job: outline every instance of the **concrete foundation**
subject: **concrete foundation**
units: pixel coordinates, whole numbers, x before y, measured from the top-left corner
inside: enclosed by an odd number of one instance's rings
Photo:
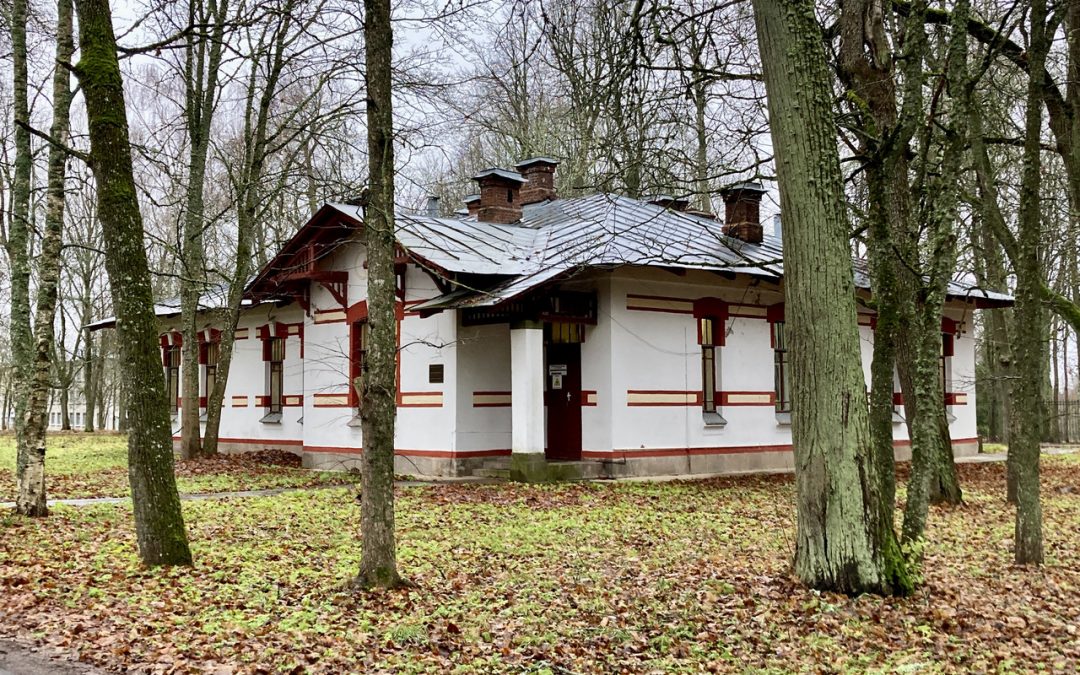
[[[470,477],[508,478],[514,481],[536,483],[599,479],[613,479],[658,476],[697,476],[725,474],[790,472],[794,470],[794,455],[790,450],[780,449],[766,452],[735,452],[713,453],[692,451],[659,456],[634,456],[633,452],[613,453],[610,459],[601,457],[579,462],[549,461],[540,453],[518,453],[506,456],[456,458],[421,456],[409,454],[395,456],[395,473],[404,476],[443,478]],[[354,453],[307,452],[302,453],[303,465],[309,469],[332,471],[360,470],[362,466],[361,455]],[[966,457],[978,454],[978,440],[966,440],[953,445],[954,457]],[[900,445],[895,450],[897,461],[910,461],[910,445]],[[297,452],[296,446],[282,446],[281,449]],[[249,445],[244,445],[240,451],[255,449]]]

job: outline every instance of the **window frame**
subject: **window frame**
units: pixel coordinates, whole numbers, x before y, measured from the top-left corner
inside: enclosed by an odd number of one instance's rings
[[[170,413],[174,416],[179,413],[181,349],[180,344],[164,344],[163,348],[163,364],[165,372],[165,386]]]
[[[204,402],[203,407],[208,407],[210,398],[217,383],[217,371],[220,358],[220,342],[216,341],[212,341],[203,343],[203,380]]]
[[[701,349],[701,409],[704,423],[708,426],[724,426],[728,421],[722,416],[723,400],[721,382],[722,372],[720,356],[716,349],[724,346],[726,341],[726,324],[728,316],[728,304],[719,298],[707,297],[694,301],[694,315],[697,334],[697,342]]]
[[[364,316],[349,323],[349,404],[358,414],[362,405],[362,397],[361,393],[368,365],[367,360],[367,354],[370,338],[368,318]]]
[[[777,415],[790,415],[793,407],[791,394],[789,349],[785,326],[785,321],[781,319],[770,322],[770,330],[774,359],[774,408]]]
[[[266,384],[267,398],[267,415],[279,415],[283,412],[284,394],[284,364],[286,356],[286,338],[274,335],[266,338],[267,364],[267,380]],[[275,396],[275,384],[277,385]]]

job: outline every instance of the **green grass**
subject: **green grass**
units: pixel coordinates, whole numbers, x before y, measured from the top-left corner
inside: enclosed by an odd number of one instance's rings
[[[47,492],[50,498],[121,497],[129,495],[127,468],[127,438],[116,434],[57,433],[49,435],[46,458]],[[259,463],[243,455],[226,455],[209,461],[179,462],[177,466],[178,489],[183,495],[285,487],[299,487],[347,482],[351,479],[341,472],[314,472],[295,467]],[[16,457],[15,438],[9,434],[0,435],[0,501],[14,500],[14,472]]]
[[[209,672],[222,665],[262,672],[540,673],[649,672],[882,673],[1075,671],[1080,662],[1075,620],[1080,595],[1080,495],[1064,489],[1077,483],[1076,464],[1054,457],[1044,460],[1044,513],[1047,565],[1035,571],[1011,566],[1012,509],[1001,501],[1002,465],[962,466],[966,506],[931,511],[923,587],[913,599],[850,598],[805,590],[788,575],[794,535],[794,488],[789,477],[750,477],[666,484],[460,485],[402,488],[397,491],[398,560],[414,588],[358,595],[342,590],[359,568],[359,507],[352,491],[342,489],[214,502],[185,502],[184,510],[196,559],[193,569],[143,569],[137,561],[129,505],[60,508],[45,522],[9,518],[0,525],[0,629],[62,644],[98,664],[118,671],[171,662],[182,671]]]

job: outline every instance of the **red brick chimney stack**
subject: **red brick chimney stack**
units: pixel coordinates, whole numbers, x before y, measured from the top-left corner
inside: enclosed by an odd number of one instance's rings
[[[761,244],[763,239],[763,228],[760,222],[760,203],[765,191],[759,182],[743,182],[729,186],[720,191],[725,203],[725,219],[723,229],[725,235],[753,244]]]
[[[521,192],[521,204],[525,205],[557,199],[554,184],[554,175],[559,161],[548,157],[535,157],[518,162],[515,167],[527,181]]]
[[[521,189],[526,181],[520,173],[497,168],[488,168],[473,177],[480,187],[480,199],[476,214],[479,221],[484,222],[504,224],[514,223],[520,220],[522,215]]]
[[[467,209],[469,216],[474,216],[476,215],[480,205],[480,194],[472,194],[465,197],[463,201]]]

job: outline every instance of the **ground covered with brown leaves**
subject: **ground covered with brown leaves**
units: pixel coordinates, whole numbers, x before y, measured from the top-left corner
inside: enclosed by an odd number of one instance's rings
[[[130,495],[127,468],[126,437],[116,434],[50,433],[46,457],[47,495],[49,499],[125,497]],[[349,483],[348,477],[343,473],[309,471],[301,468],[300,458],[292,453],[266,450],[238,455],[222,455],[191,461],[177,460],[176,471],[179,492],[183,494],[203,494],[229,491],[310,486]],[[15,501],[15,440],[11,434],[0,435],[0,502]]]
[[[1076,672],[1080,665],[1080,457],[1045,459],[1044,506],[1047,564],[1036,570],[1011,565],[1013,510],[1002,501],[1003,465],[962,466],[966,505],[931,513],[923,586],[914,598],[847,597],[805,590],[790,578],[794,488],[788,476],[750,477],[668,484],[466,485],[398,488],[399,566],[415,588],[359,595],[342,590],[358,567],[358,505],[351,489],[183,504],[197,562],[193,569],[143,570],[135,557],[130,508],[122,505],[59,509],[41,523],[10,517],[0,521],[0,633],[60,649],[69,655],[117,671],[235,672],[882,672]]]

